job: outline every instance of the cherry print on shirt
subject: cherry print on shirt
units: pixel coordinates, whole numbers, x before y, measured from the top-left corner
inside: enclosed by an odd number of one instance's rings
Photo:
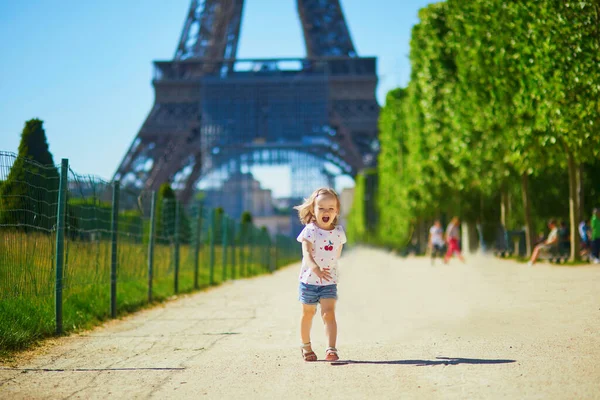
[[[325,246],[325,250],[328,251],[332,251],[333,249],[333,244],[330,240],[329,243],[329,245]]]

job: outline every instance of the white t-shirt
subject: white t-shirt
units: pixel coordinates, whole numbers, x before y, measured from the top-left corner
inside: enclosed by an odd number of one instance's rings
[[[443,233],[443,229],[434,225],[430,229],[431,241],[433,245],[439,245],[443,246],[445,243],[444,244]]]
[[[330,231],[321,229],[313,223],[309,223],[304,228],[297,238],[298,243],[306,240],[312,244],[313,251],[312,255],[314,260],[321,269],[328,268],[332,278],[330,281],[322,280],[313,274],[306,260],[303,258],[299,279],[303,283],[322,286],[336,284],[338,283],[338,266],[337,262],[339,249],[346,241],[346,236],[343,227],[339,225]]]
[[[545,242],[547,244],[555,240],[558,235],[558,228],[554,227],[550,232]]]

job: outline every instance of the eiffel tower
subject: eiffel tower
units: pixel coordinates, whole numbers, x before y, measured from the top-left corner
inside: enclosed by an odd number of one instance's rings
[[[155,103],[113,177],[126,187],[156,191],[163,182],[170,182],[181,200],[188,202],[200,187],[218,187],[242,178],[254,166],[272,166],[281,165],[290,167],[292,197],[307,197],[317,185],[333,185],[334,178],[339,175],[355,176],[360,170],[374,164],[376,154],[377,122],[379,107],[374,96],[377,83],[376,58],[358,57],[347,26],[339,0],[297,0],[297,8],[303,31],[306,50],[306,58],[266,59],[236,59],[244,0],[192,0],[173,60],[154,62],[153,84],[155,91]],[[223,193],[238,204],[229,204],[225,211],[238,217],[248,200],[243,198],[251,188],[241,188],[239,196]]]

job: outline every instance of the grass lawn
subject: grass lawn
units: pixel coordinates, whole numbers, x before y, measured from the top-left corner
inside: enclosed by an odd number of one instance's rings
[[[55,335],[55,298],[54,235],[3,232],[0,241],[0,359],[7,359],[16,351],[27,349],[42,339]],[[63,284],[63,327],[66,334],[95,326],[110,318],[110,241],[71,241],[67,240],[65,248],[65,260]],[[117,280],[117,314],[122,315],[150,306],[148,302],[148,271],[147,244],[123,241],[119,242],[117,257],[118,261]],[[223,266],[223,253],[221,247],[215,247],[214,256],[213,285],[219,285],[224,280],[247,277],[269,272],[265,264],[265,255],[269,248],[261,247],[228,249],[225,272]],[[153,288],[153,303],[164,301],[175,294],[174,246],[156,244],[154,251]],[[180,248],[178,293],[194,292],[194,260],[193,247],[183,244]],[[210,249],[205,245],[199,254],[198,285],[200,290],[210,286]],[[277,262],[277,267],[297,261],[296,255],[279,251]],[[274,249],[270,247],[271,254],[275,254]]]

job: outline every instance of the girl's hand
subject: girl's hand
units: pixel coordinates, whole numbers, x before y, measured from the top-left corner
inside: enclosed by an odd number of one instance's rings
[[[330,268],[326,267],[322,269],[315,265],[311,269],[314,274],[319,278],[326,281],[331,281],[332,277],[330,273]]]

